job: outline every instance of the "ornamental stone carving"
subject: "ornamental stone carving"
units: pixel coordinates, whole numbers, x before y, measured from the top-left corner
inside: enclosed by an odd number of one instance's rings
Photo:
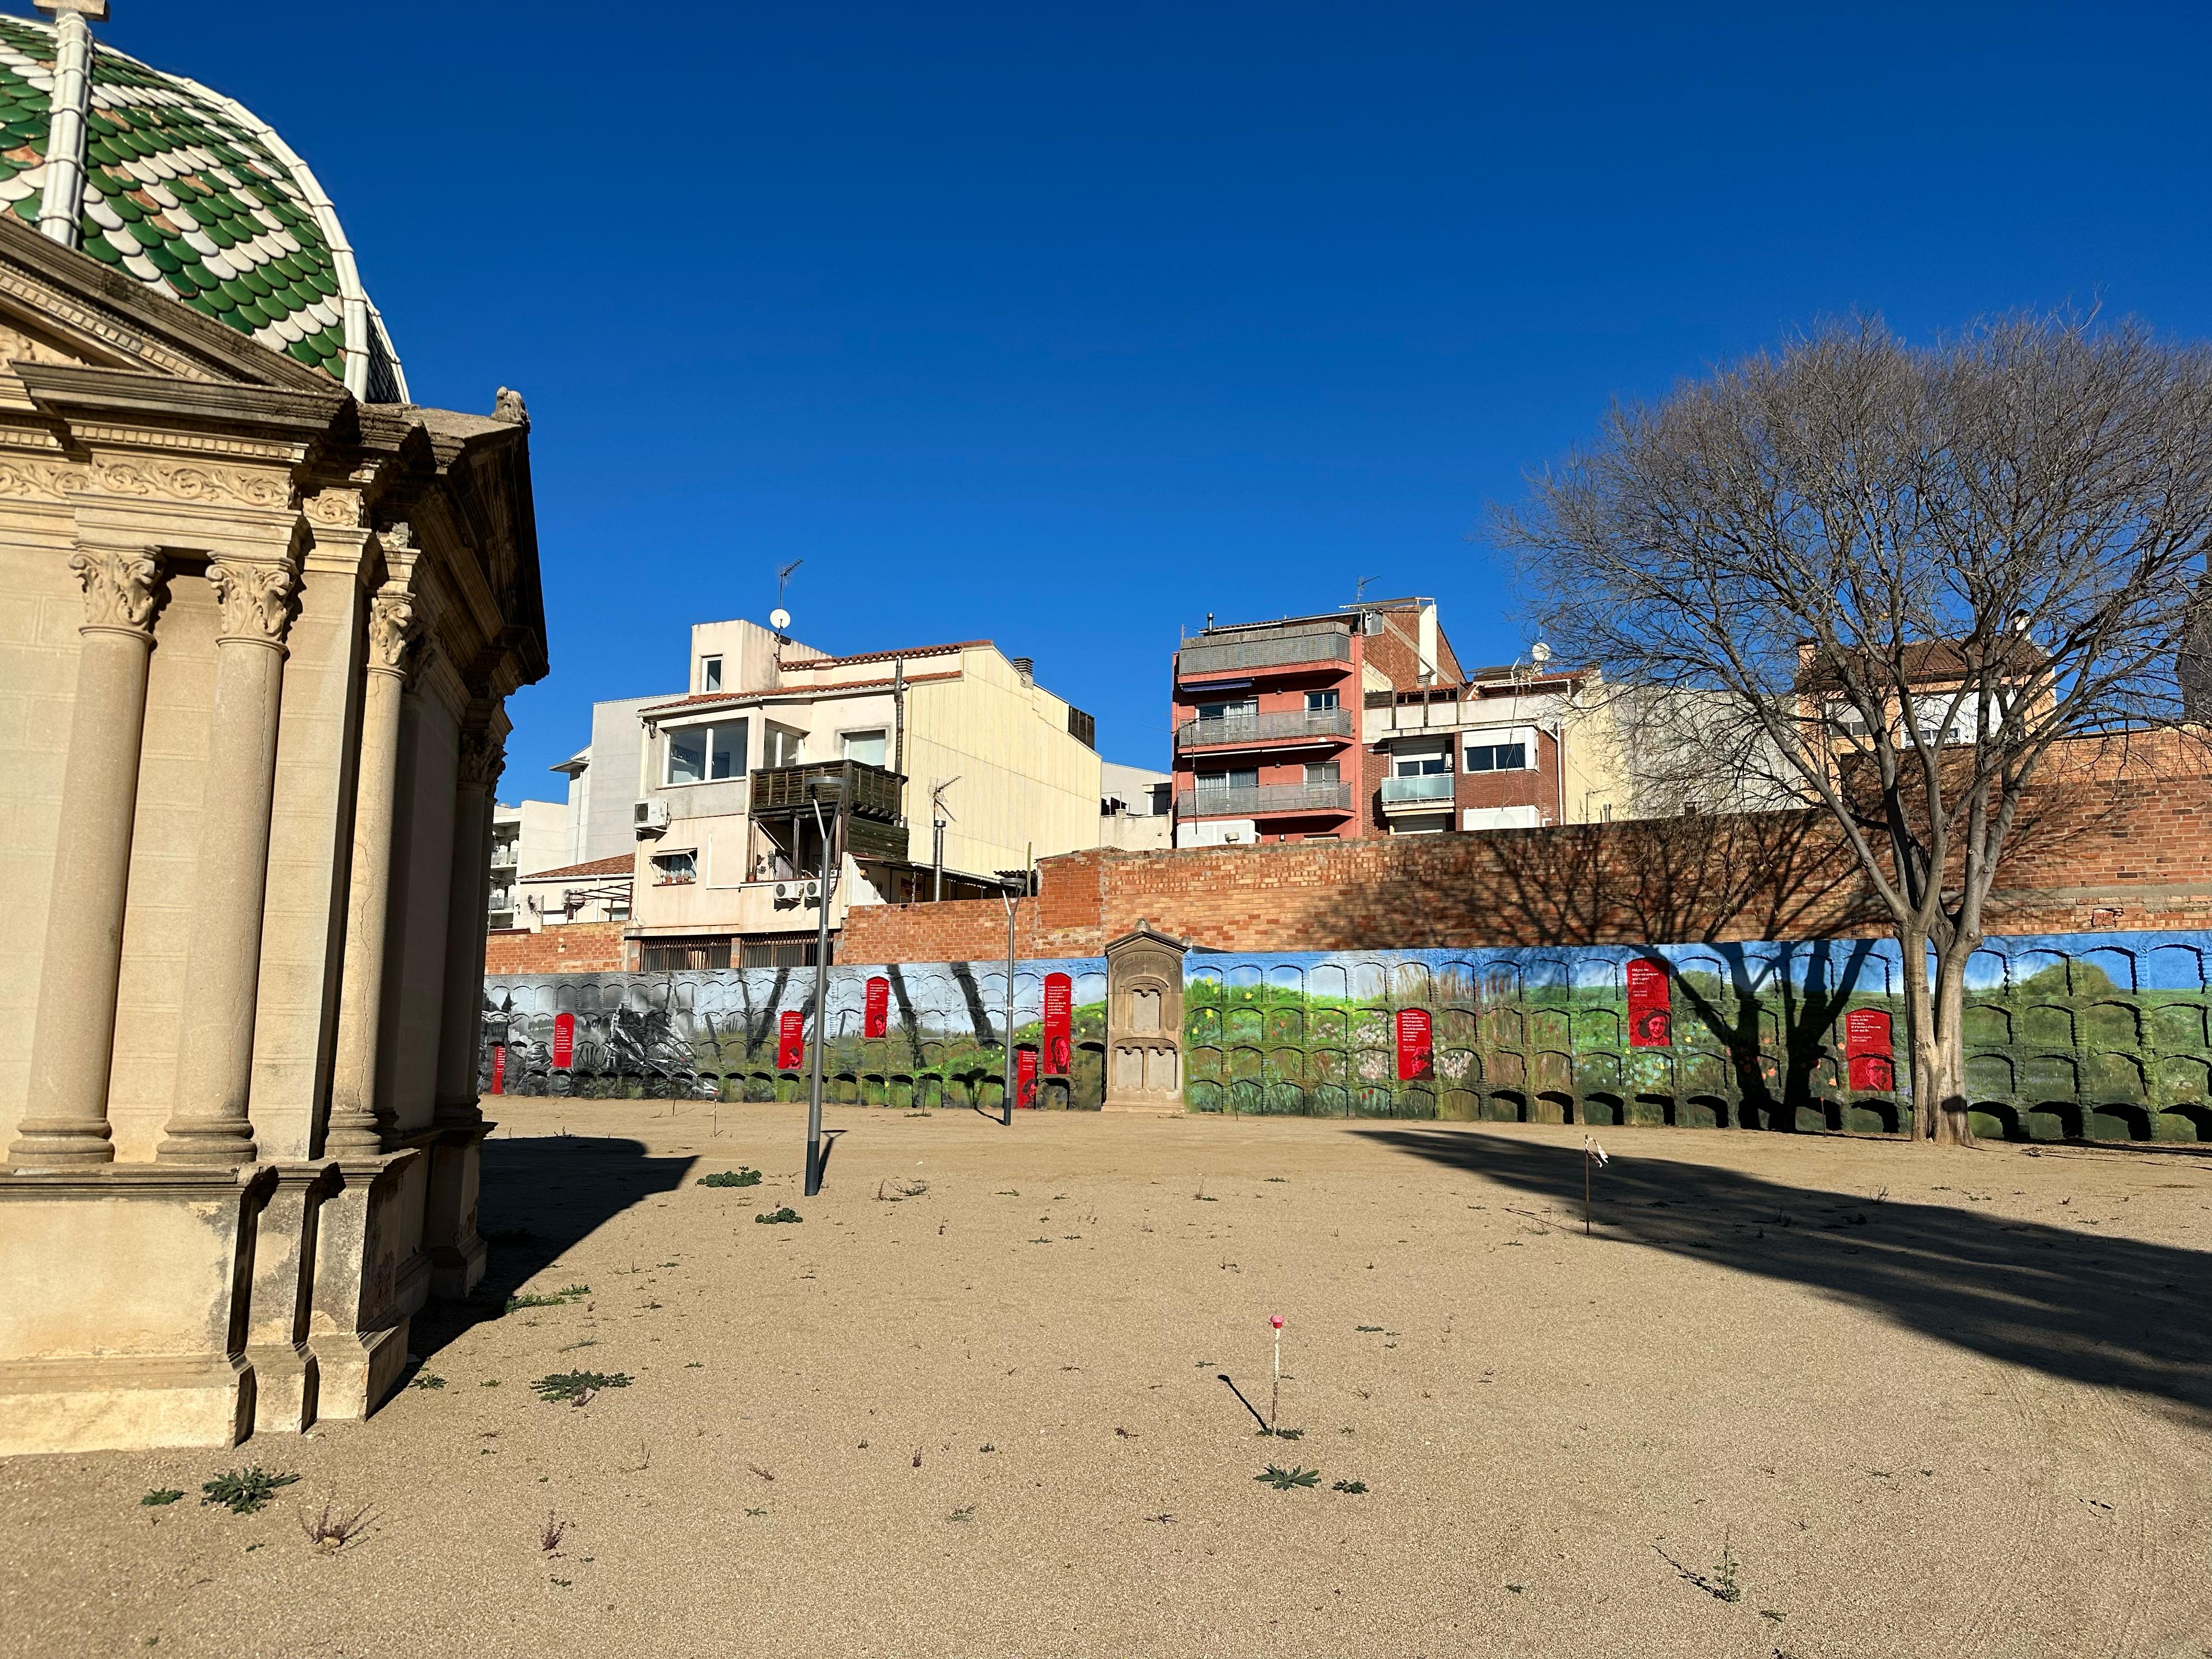
[[[0,461],[0,494],[29,496],[58,496],[85,487],[88,476],[84,468],[32,459],[13,459]]]
[[[483,729],[465,729],[461,734],[459,781],[465,787],[492,791],[504,770],[504,742]]]
[[[112,629],[150,635],[161,573],[160,560],[153,550],[103,549],[71,554],[69,562],[83,591],[86,603],[85,629]]]
[[[381,592],[371,600],[368,617],[369,668],[396,673],[403,672],[406,652],[416,632],[416,600],[412,594],[402,591]]]
[[[112,493],[192,502],[282,509],[291,507],[295,492],[289,480],[279,474],[252,469],[209,465],[182,465],[154,459],[95,461],[91,470],[92,487]]]
[[[311,521],[324,527],[352,529],[361,527],[363,516],[363,496],[362,491],[348,489],[327,489],[305,499],[302,510]]]
[[[222,611],[218,638],[280,646],[285,641],[291,618],[291,601],[297,587],[297,574],[289,564],[232,560],[210,563],[207,576]]]

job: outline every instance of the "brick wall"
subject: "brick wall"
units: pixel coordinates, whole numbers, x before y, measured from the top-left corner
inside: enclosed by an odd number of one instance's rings
[[[1881,936],[1889,931],[1831,821],[1821,812],[1784,812],[1458,835],[1134,852],[1098,848],[1042,862],[1040,897],[1023,904],[1016,948],[1023,957],[1090,956],[1140,921],[1215,950],[1297,951]],[[2010,933],[2212,926],[2212,775],[2167,775],[2137,756],[2125,766],[2099,766],[2045,796],[2009,855],[1987,925]],[[1006,951],[1005,910],[995,901],[857,908],[850,914],[838,954],[852,963],[994,959]]]
[[[486,970],[488,975],[558,972],[620,971],[626,967],[623,921],[555,925],[535,933],[526,930],[494,930],[487,937]]]

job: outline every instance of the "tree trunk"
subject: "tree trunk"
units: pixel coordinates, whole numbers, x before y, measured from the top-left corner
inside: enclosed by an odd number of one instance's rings
[[[1973,945],[1964,938],[1953,940],[1948,948],[1939,952],[1934,1000],[1936,1065],[1929,1098],[1936,1108],[1933,1137],[1940,1145],[1966,1146],[1974,1145],[1964,1071],[1963,1012],[1964,968]]]

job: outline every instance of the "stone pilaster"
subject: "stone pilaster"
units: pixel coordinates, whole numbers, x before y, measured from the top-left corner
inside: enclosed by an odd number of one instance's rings
[[[211,1164],[252,1163],[257,1155],[248,1109],[283,667],[299,572],[291,556],[256,559],[225,552],[210,563],[207,576],[220,606],[211,738],[204,788],[199,858],[187,950],[176,1098],[156,1161]]]
[[[390,1129],[377,1112],[377,1062],[392,876],[392,856],[406,653],[415,631],[415,603],[404,574],[386,582],[371,603],[355,816],[347,935],[341,990],[335,1078],[325,1151],[332,1157],[371,1158],[385,1149]]]
[[[160,561],[152,549],[90,547],[70,556],[87,605],[60,810],[64,835],[55,861],[40,997],[33,1036],[29,1098],[8,1158],[18,1167],[68,1167],[110,1162],[114,1155],[106,1112],[153,624],[159,603]]]

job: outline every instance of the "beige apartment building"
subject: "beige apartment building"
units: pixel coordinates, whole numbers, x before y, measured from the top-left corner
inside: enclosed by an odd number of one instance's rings
[[[487,416],[414,406],[330,202],[301,161],[248,111],[206,88],[92,44],[86,20],[105,0],[49,0],[57,26],[0,17],[0,96],[46,116],[1,184],[0,359],[0,865],[13,908],[0,967],[0,1454],[228,1443],[374,1410],[404,1373],[410,1321],[430,1296],[465,1296],[485,1269],[475,1207],[483,1122],[477,1095],[487,863],[510,692],[546,672],[526,413],[509,392]]]

